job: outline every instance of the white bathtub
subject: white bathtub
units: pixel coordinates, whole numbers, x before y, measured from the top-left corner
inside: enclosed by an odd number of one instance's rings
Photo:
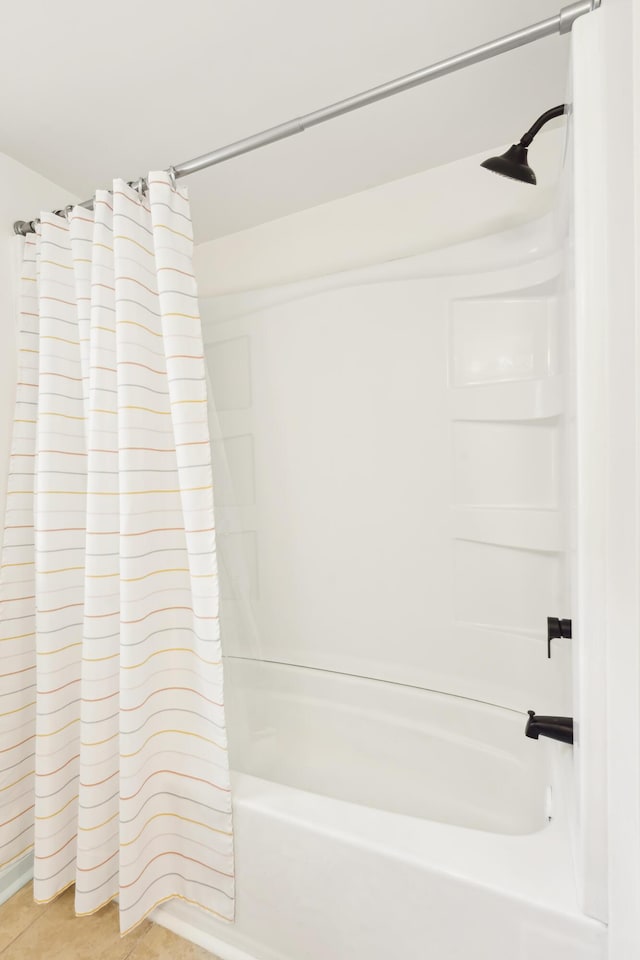
[[[572,762],[570,748],[524,738],[525,717],[509,710],[408,687],[284,665],[232,659],[227,662],[227,696],[232,749],[238,892],[236,924],[228,926],[180,902],[158,908],[155,919],[227,960],[526,960],[601,960],[604,956],[604,927],[578,912],[567,825],[559,783],[561,765]]]

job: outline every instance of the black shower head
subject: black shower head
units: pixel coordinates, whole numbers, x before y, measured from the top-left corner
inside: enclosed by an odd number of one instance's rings
[[[506,177],[535,185],[537,181],[535,173],[529,165],[527,159],[528,149],[520,143],[513,145],[502,155],[489,158],[481,163],[482,167]]]
[[[506,177],[522,182],[535,185],[537,182],[535,173],[528,163],[528,148],[532,141],[543,125],[553,118],[563,115],[566,111],[566,105],[563,104],[548,110],[539,117],[518,143],[513,145],[502,155],[489,158],[481,163],[482,167]]]

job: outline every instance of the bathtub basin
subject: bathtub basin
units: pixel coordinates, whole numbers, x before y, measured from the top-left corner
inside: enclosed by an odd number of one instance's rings
[[[525,715],[491,705],[418,688],[296,666],[230,657],[226,662],[226,685],[232,766],[236,771],[317,794],[391,812],[467,827],[508,834],[527,834],[541,829],[548,823],[551,779],[549,743],[524,738]]]

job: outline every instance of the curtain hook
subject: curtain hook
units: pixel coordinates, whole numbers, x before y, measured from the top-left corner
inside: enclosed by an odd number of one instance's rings
[[[70,221],[71,217],[71,213],[74,208],[74,204],[68,204],[64,209],[64,213],[67,220],[68,221]]]
[[[172,190],[175,192],[177,190],[176,183],[176,171],[174,166],[170,166],[167,171],[170,181]]]

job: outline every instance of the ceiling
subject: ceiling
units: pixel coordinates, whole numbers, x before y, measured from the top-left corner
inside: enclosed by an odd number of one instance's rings
[[[85,199],[116,176],[133,179],[151,170],[167,167],[557,13],[563,0],[342,0],[187,0],[149,3],[32,0],[2,4],[0,12],[0,150]],[[285,141],[189,177],[197,242],[210,239],[517,139],[539,113],[564,99],[568,52],[568,38],[552,37],[348,115]]]

